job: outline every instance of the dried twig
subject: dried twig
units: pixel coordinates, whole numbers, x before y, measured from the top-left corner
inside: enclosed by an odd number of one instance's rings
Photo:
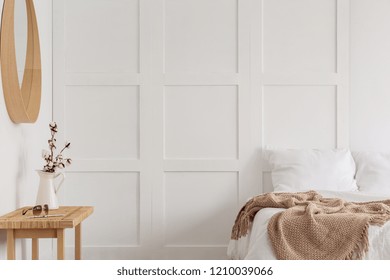
[[[70,148],[70,142],[66,142],[64,146],[56,157],[54,153],[56,149],[56,140],[55,135],[58,131],[57,123],[53,122],[52,121],[49,125],[50,130],[51,134],[51,138],[48,141],[50,151],[44,150],[42,152],[42,156],[46,162],[46,164],[43,169],[43,171],[52,173],[56,172],[56,168],[62,169],[68,166],[73,162],[70,158],[63,158],[62,154],[64,150]]]

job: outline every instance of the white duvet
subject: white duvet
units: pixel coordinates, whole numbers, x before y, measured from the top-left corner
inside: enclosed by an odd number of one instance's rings
[[[267,232],[267,224],[271,217],[276,213],[285,210],[280,208],[266,208],[259,211],[255,217],[250,232],[245,236],[237,240],[231,240],[228,247],[228,256],[232,259],[261,260],[275,260],[276,258],[273,252],[272,247]],[[369,249],[364,259],[381,260],[390,260],[390,221],[381,227],[375,226],[370,226],[368,235],[369,239]],[[368,195],[358,192],[342,192],[318,191],[324,197],[338,197],[351,202],[358,202],[382,200],[389,199],[390,197]]]

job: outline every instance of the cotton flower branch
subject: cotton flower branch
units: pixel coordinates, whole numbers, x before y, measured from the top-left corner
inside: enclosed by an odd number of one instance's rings
[[[55,135],[58,131],[57,123],[53,122],[52,121],[49,125],[50,130],[51,134],[51,138],[48,141],[48,143],[50,151],[44,150],[42,152],[42,156],[45,161],[46,161],[46,165],[44,166],[43,171],[52,173],[56,172],[57,168],[62,169],[68,166],[73,162],[70,158],[64,158],[62,154],[63,153],[65,149],[69,149],[70,147],[70,142],[66,142],[64,146],[56,156],[54,154],[57,147],[56,146],[56,140]]]

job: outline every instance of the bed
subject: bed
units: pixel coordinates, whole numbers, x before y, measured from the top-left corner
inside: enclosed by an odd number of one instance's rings
[[[266,153],[266,159],[269,163],[271,173],[273,193],[289,193],[293,194],[313,190],[324,198],[339,199],[349,202],[355,202],[360,203],[376,201],[390,201],[390,155],[382,153],[366,152],[356,152],[352,153],[346,149],[340,150],[271,150]],[[260,260],[273,260],[277,259],[268,231],[268,225],[273,216],[287,209],[281,208],[270,208],[266,207],[258,211],[251,222],[247,233],[236,240],[232,238],[229,243],[227,254],[232,259]],[[359,259],[390,259],[390,223],[385,221],[383,225],[370,225],[367,230],[368,248]]]

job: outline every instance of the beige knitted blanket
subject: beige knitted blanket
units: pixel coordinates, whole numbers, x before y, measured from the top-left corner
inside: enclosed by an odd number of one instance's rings
[[[315,191],[296,193],[269,193],[257,196],[248,201],[239,212],[232,230],[231,238],[236,240],[247,234],[256,213],[263,208],[285,208],[287,209],[274,215],[268,225],[268,232],[275,255],[279,259],[311,260],[320,259],[324,260],[353,259],[362,259],[368,248],[368,225],[376,225],[380,226],[390,219],[390,200],[366,202],[347,202],[341,199],[333,198],[324,198]]]

